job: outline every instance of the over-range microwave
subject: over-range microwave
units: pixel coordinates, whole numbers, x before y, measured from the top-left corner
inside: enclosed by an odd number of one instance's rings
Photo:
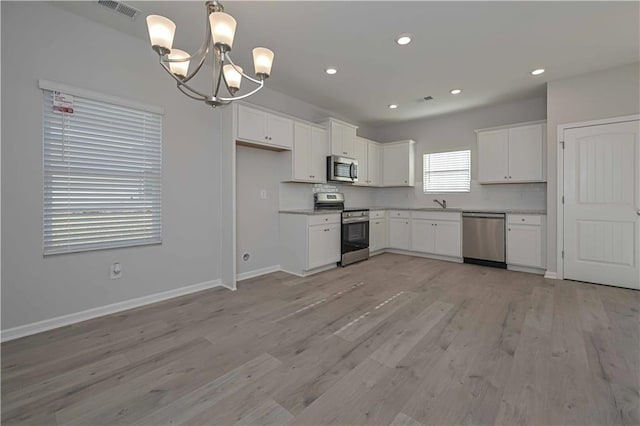
[[[333,181],[350,183],[354,183],[358,182],[358,162],[356,159],[332,155],[327,157],[327,181]]]

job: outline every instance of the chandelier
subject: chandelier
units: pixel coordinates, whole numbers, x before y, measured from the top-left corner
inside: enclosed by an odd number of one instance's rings
[[[205,2],[207,17],[205,39],[200,48],[193,55],[172,47],[176,26],[170,19],[157,15],[149,15],[146,19],[152,49],[158,53],[160,65],[174,78],[180,91],[192,99],[204,102],[213,107],[224,105],[236,100],[247,98],[263,88],[265,79],[270,75],[274,54],[270,49],[259,47],[253,49],[254,66],[256,78],[248,76],[241,67],[234,64],[229,54],[232,48],[237,22],[231,15],[224,13],[224,9],[218,0]],[[213,57],[213,82],[210,94],[206,94],[193,88],[189,83],[192,79],[201,69],[210,51]],[[242,76],[258,86],[246,94],[235,96],[240,88]],[[230,96],[222,96],[219,91],[223,85]],[[196,64],[190,72],[190,64]]]

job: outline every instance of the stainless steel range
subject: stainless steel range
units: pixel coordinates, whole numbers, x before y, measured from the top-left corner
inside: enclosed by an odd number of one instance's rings
[[[314,196],[314,208],[317,210],[333,210],[342,212],[341,227],[341,260],[340,264],[343,266],[364,260],[369,259],[369,209],[349,209],[344,207],[344,194],[340,193],[316,193]]]

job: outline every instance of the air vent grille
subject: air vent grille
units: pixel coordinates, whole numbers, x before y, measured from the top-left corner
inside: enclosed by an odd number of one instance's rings
[[[113,11],[130,18],[133,20],[141,13],[139,10],[119,1],[111,0],[98,0],[98,4]]]
[[[431,96],[427,96],[423,98],[425,102],[426,101],[429,101],[435,99]]]

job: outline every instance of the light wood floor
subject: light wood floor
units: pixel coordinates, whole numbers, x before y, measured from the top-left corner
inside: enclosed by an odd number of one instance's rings
[[[382,425],[505,424],[549,425],[554,424],[639,424],[640,318],[640,292],[564,281],[547,280],[534,275],[390,254],[384,254],[362,263],[302,279],[279,272],[240,283],[238,291],[211,290],[2,344],[2,424],[378,424]]]

